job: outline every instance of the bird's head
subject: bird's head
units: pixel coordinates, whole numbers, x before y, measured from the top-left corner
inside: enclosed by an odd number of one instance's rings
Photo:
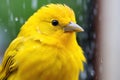
[[[84,31],[82,27],[80,27],[77,23],[76,25],[75,15],[72,9],[67,6],[68,5],[56,4],[48,4],[48,5],[41,7],[34,15],[30,17],[24,26],[22,28],[24,29],[22,29],[23,31],[28,30],[29,34],[31,31],[31,34],[38,32],[39,33],[50,36],[51,34],[52,36],[55,35],[53,36],[58,35],[56,36],[60,35],[58,36],[63,35],[69,33],[79,32]]]

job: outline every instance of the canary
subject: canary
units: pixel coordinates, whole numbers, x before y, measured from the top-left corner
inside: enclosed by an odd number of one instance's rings
[[[76,32],[81,32],[85,30],[77,24],[76,25],[75,15],[72,9],[67,6],[68,5],[62,4],[52,4],[52,3],[42,7],[28,19],[22,27],[18,35],[11,43],[5,52],[2,62],[0,66],[0,80],[78,80],[79,76],[79,72],[84,70],[83,62],[86,62],[86,58],[84,57],[82,48],[79,46],[76,40]]]

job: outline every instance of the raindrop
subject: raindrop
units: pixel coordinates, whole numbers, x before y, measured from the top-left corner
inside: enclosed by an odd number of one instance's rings
[[[90,64],[88,67],[88,70],[92,78],[93,76],[94,78],[95,72],[93,68],[93,65]]]
[[[100,63],[103,63],[103,58],[101,58]]]
[[[24,10],[26,7],[25,3],[22,3],[24,4],[22,5]]]
[[[9,30],[5,29],[4,28],[4,32],[7,32]]]
[[[81,79],[84,80],[86,80],[87,76],[87,74],[85,70],[84,72],[81,72],[80,76],[81,74]]]
[[[83,16],[79,16],[79,20],[82,21],[83,21]]]
[[[23,24],[24,22],[24,18],[20,17],[20,23]]]
[[[18,17],[15,17],[15,21],[18,21]]]
[[[84,3],[83,7],[86,12],[87,10],[87,5],[85,4]]]
[[[77,0],[77,4],[81,4],[82,2],[82,0]]]
[[[96,34],[94,32],[93,37],[95,40],[96,38]]]
[[[92,68],[90,73],[92,77],[93,76],[95,75],[95,72]]]
[[[7,5],[11,4],[10,3],[10,1],[8,0],[6,0]]]
[[[12,13],[8,12],[10,13],[10,21],[11,21],[15,20],[12,18],[14,18]]]
[[[34,10],[37,9],[37,5],[38,1],[36,0],[32,0],[31,5],[33,10],[34,8]]]
[[[93,13],[95,15],[97,15],[97,10],[98,9],[94,8]]]

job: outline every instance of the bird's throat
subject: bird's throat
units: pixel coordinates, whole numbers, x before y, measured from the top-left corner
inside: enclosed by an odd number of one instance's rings
[[[73,46],[71,45],[76,44],[76,36],[75,32],[67,32],[62,35],[58,37],[60,38],[58,38],[61,44],[67,47],[68,46]]]

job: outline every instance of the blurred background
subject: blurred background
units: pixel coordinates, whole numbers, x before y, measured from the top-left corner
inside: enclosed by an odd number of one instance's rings
[[[119,69],[120,65],[119,61],[120,51],[120,36],[119,38],[120,30],[120,8],[120,1],[118,0],[0,0],[0,62],[1,62],[3,55],[10,42],[16,37],[20,29],[20,28],[30,16],[42,6],[47,4],[50,3],[61,3],[66,4],[72,8],[75,11],[77,23],[84,28],[85,32],[79,33],[77,33],[77,40],[79,45],[83,47],[85,57],[87,58],[87,64],[84,64],[85,68],[85,71],[80,73],[80,80],[119,80],[120,78],[120,73]]]

